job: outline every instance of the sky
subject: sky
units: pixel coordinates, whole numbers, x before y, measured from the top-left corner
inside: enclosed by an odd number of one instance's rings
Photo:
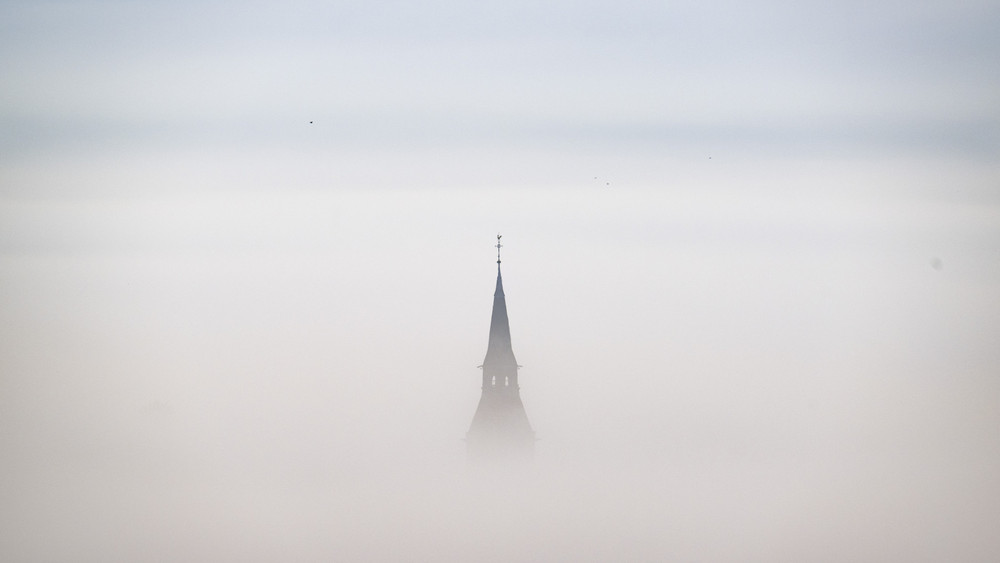
[[[994,2],[458,2],[0,1],[0,559],[16,561],[610,561],[996,561],[1000,556],[1000,346],[1000,7]],[[504,285],[524,404],[539,441],[529,467],[469,468],[463,440],[478,401],[496,271],[494,242],[502,232]]]

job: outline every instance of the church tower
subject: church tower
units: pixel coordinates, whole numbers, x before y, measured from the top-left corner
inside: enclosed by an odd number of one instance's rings
[[[469,458],[475,460],[497,458],[526,458],[532,456],[535,438],[520,397],[518,379],[518,365],[512,350],[510,331],[500,269],[501,235],[497,234],[498,272],[494,297],[487,353],[482,366],[482,395],[466,439]]]

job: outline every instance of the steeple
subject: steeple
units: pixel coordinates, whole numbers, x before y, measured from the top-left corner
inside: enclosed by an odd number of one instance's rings
[[[487,352],[482,367],[482,395],[467,437],[468,452],[471,458],[523,457],[530,456],[533,450],[534,436],[520,397],[518,379],[518,365],[512,350],[510,330],[500,268],[501,235],[497,234],[498,266]]]
[[[484,365],[513,364],[516,368],[516,360],[513,355],[509,323],[506,307],[505,296],[502,283],[502,275],[500,269],[500,263],[498,259],[498,271],[493,303],[488,348]]]

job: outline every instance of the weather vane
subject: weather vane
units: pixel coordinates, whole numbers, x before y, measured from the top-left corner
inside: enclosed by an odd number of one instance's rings
[[[498,258],[497,263],[500,264],[500,250],[502,247],[501,240],[502,236],[499,232],[497,235],[497,242],[496,246],[498,253]]]

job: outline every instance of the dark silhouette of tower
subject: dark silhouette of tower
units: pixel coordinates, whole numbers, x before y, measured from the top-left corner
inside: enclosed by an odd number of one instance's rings
[[[498,272],[491,319],[488,349],[482,367],[482,395],[466,439],[469,458],[477,460],[495,458],[526,458],[532,456],[535,438],[520,397],[518,379],[518,365],[512,350],[510,331],[500,269],[501,235],[497,234]]]

